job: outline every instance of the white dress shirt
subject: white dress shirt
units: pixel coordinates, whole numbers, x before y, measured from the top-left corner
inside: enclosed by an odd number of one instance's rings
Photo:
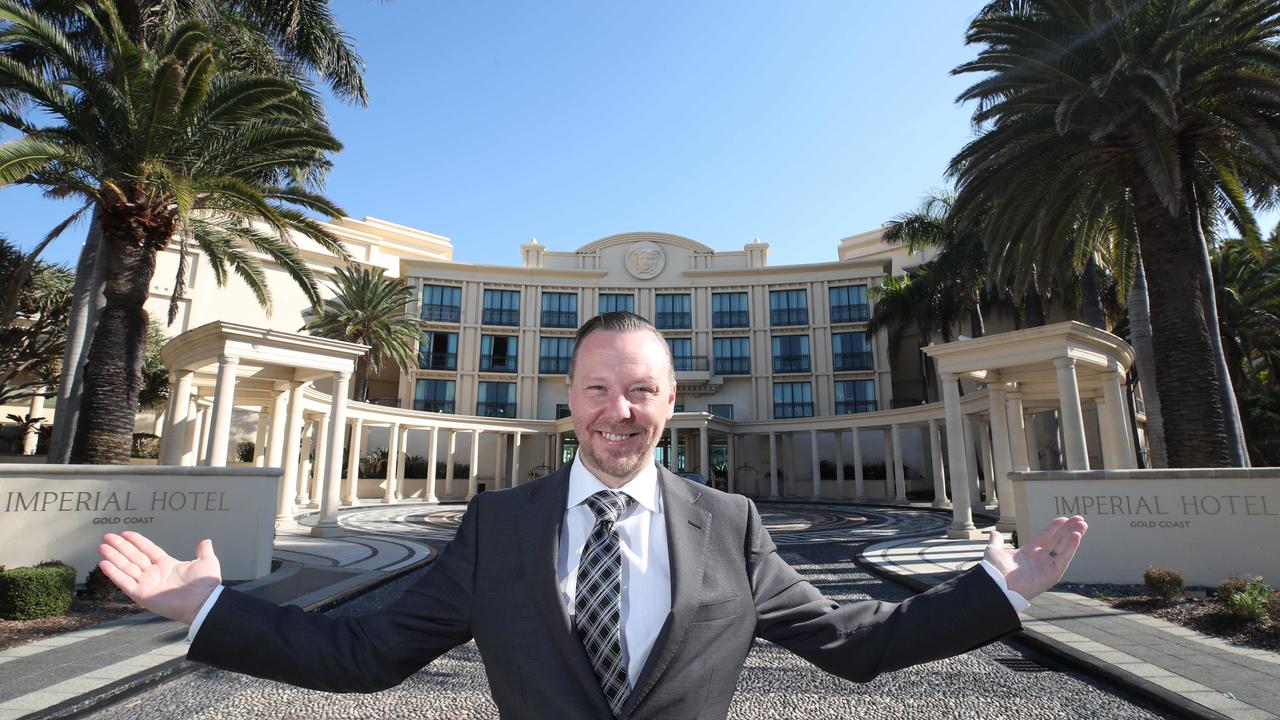
[[[622,650],[630,687],[634,687],[671,608],[671,581],[667,534],[656,465],[650,464],[619,490],[635,500],[615,525],[618,532],[622,558],[621,593]],[[583,550],[596,522],[595,514],[585,503],[586,499],[597,492],[608,489],[576,458],[570,470],[568,494],[557,563],[557,580],[562,599],[572,620],[575,611],[576,579]]]

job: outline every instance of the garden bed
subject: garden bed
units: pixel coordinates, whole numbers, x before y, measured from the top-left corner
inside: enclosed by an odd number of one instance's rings
[[[41,618],[32,620],[0,620],[0,651],[45,638],[88,627],[137,613],[142,609],[131,602],[94,602],[75,599],[72,603],[66,615]]]

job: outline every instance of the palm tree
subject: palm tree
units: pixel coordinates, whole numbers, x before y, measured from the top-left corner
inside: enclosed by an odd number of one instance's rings
[[[97,41],[95,54],[82,52],[61,29],[15,0],[0,0],[0,42],[34,47],[44,59],[41,72],[0,57],[0,88],[21,93],[41,114],[2,117],[25,136],[0,147],[0,187],[14,182],[35,185],[57,194],[78,197],[98,215],[105,269],[104,302],[85,368],[82,415],[71,456],[72,462],[127,463],[139,391],[147,325],[146,300],[157,254],[176,237],[203,250],[219,283],[235,272],[265,306],[270,297],[257,252],[280,264],[318,306],[320,299],[313,275],[292,244],[290,233],[305,235],[339,257],[346,255],[339,242],[303,210],[335,216],[342,212],[298,177],[323,164],[341,146],[309,110],[299,88],[289,81],[222,70],[206,25],[188,20],[144,47],[129,37],[111,0],[99,0],[95,14],[83,17]],[[53,118],[54,125],[35,125],[36,118]]]
[[[1280,123],[1273,110],[1280,98],[1280,3],[1275,0],[993,0],[968,27],[967,42],[982,45],[977,58],[953,72],[987,74],[958,98],[978,101],[973,120],[982,133],[953,159],[950,170],[959,184],[956,211],[963,222],[983,214],[987,248],[998,256],[1037,255],[1037,249],[1056,244],[1088,207],[1114,206],[1115,197],[1126,196],[1131,206],[1149,286],[1157,387],[1162,400],[1170,463],[1175,466],[1223,466],[1244,463],[1239,421],[1221,353],[1214,353],[1215,315],[1201,221],[1205,213],[1222,213],[1248,238],[1258,238],[1249,200],[1270,198],[1280,174]]]
[[[153,47],[160,32],[170,32],[182,21],[193,18],[203,20],[217,40],[215,54],[221,64],[251,75],[271,76],[293,81],[302,89],[307,108],[320,119],[324,108],[312,84],[314,78],[324,82],[338,99],[364,106],[368,99],[363,79],[364,64],[349,38],[338,26],[326,0],[116,0],[122,25],[136,44]],[[77,424],[84,355],[101,305],[104,266],[97,251],[101,235],[97,214],[93,214],[77,268],[72,311],[58,392],[57,414],[59,421],[50,442],[50,462],[66,462],[69,455],[71,434]],[[65,0],[28,0],[23,4],[63,29],[80,50],[91,55],[98,53],[92,29],[76,3]],[[0,49],[0,53],[38,68],[45,62],[38,47],[18,44]],[[0,92],[0,111],[20,113],[23,105],[20,93]],[[29,266],[49,243],[67,228],[74,216],[55,228],[28,255]],[[308,172],[323,172],[323,164]]]
[[[367,345],[371,350],[357,361],[352,384],[352,398],[361,401],[366,399],[369,374],[378,372],[389,360],[404,371],[414,367],[420,329],[415,318],[405,312],[405,306],[414,299],[413,290],[397,279],[384,277],[384,270],[351,265],[338,268],[332,284],[334,297],[325,301],[320,313],[306,324],[303,329],[318,336]]]

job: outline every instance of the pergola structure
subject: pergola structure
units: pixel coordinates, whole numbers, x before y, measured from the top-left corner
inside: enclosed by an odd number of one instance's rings
[[[671,468],[683,443],[687,468],[712,478],[712,445],[724,447],[727,490],[768,498],[790,497],[908,503],[908,461],[924,471],[935,507],[953,509],[952,537],[974,537],[973,510],[984,510],[999,501],[1000,529],[1012,529],[1016,513],[1007,473],[1040,467],[1027,447],[1039,440],[1027,420],[1031,412],[1059,411],[1066,469],[1088,469],[1087,434],[1100,438],[1102,463],[1109,469],[1133,468],[1136,461],[1123,382],[1133,351],[1117,337],[1078,323],[1069,322],[925,348],[938,364],[944,402],[881,411],[808,418],[736,421],[703,412],[679,412],[668,423],[665,442]],[[420,411],[346,400],[349,377],[364,346],[216,321],[171,339],[160,354],[170,369],[171,401],[162,423],[161,464],[222,466],[229,462],[232,407],[257,414],[254,464],[284,469],[276,508],[278,528],[292,524],[295,508],[314,507],[321,513],[312,533],[326,537],[342,533],[336,514],[343,504],[470,498],[481,490],[516,486],[528,478],[521,468],[541,465],[552,471],[562,464],[573,421],[480,417]],[[373,428],[385,429],[386,477],[360,479],[360,463]],[[884,485],[864,476],[863,452],[868,436],[878,441],[886,463]],[[406,460],[424,441],[427,480],[407,479]],[[460,437],[468,443],[466,478],[454,477]],[[751,478],[737,476],[751,459],[767,469]],[[1085,407],[1097,414],[1096,432],[1085,433]],[[835,483],[823,481],[821,465],[834,460]],[[808,453],[795,451],[796,442],[808,443]],[[846,479],[846,446],[853,476]],[[481,453],[481,438],[492,452]]]

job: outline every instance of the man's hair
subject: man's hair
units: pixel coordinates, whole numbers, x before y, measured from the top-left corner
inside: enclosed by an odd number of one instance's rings
[[[568,378],[573,379],[579,349],[584,341],[590,334],[600,331],[620,333],[641,332],[649,332],[660,341],[665,353],[671,373],[672,382],[674,382],[674,358],[670,347],[662,333],[648,320],[634,313],[625,311],[619,311],[599,314],[589,319],[577,330],[567,372]]]

